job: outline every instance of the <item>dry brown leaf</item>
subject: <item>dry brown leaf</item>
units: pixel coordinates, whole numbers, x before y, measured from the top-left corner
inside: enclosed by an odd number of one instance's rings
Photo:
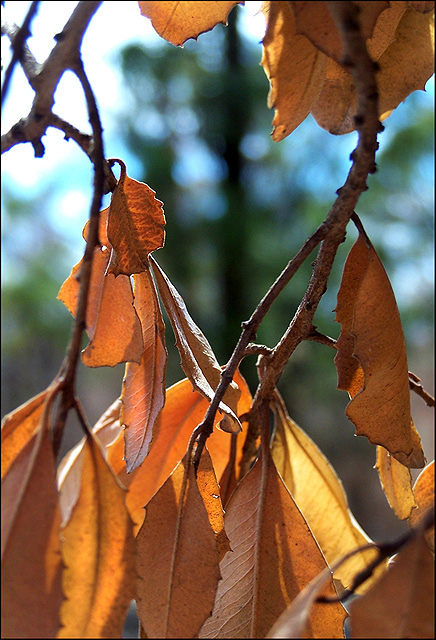
[[[341,38],[326,2],[316,0],[314,1],[296,1],[289,2],[295,19],[297,33],[306,36],[316,48],[340,64],[343,58]],[[359,8],[359,21],[362,35],[366,40],[372,36],[374,27],[381,12],[389,7],[389,2],[385,0],[370,2],[366,1],[354,2]]]
[[[341,324],[341,333],[337,343],[335,362],[338,372],[338,389],[347,390],[351,399],[346,410],[347,417],[354,423],[357,435],[365,435],[372,444],[382,445],[403,464],[409,467],[422,467],[425,462],[419,435],[414,426],[410,414],[410,394],[407,361],[404,338],[400,318],[393,291],[383,266],[369,240],[361,233],[352,248],[346,262],[337,301],[335,320]]]
[[[415,501],[412,489],[412,480],[410,470],[393,457],[384,447],[377,446],[376,463],[376,468],[378,472],[382,488],[391,507],[399,519],[403,520],[409,517],[415,505]]]
[[[213,606],[218,581],[220,577],[215,537],[210,525],[207,513],[197,486],[193,468],[190,464],[184,486],[185,459],[179,465],[147,506],[145,520],[137,536],[137,570],[139,577],[137,584],[137,601],[138,615],[148,637],[163,638],[190,638],[195,637],[204,621],[208,617]]]
[[[422,13],[426,13],[430,12],[434,9],[435,5],[434,1],[430,0],[408,0],[408,4],[412,6],[415,10],[420,12]]]
[[[210,401],[213,399],[215,390],[221,380],[221,368],[205,336],[194,322],[191,317],[182,298],[155,260],[151,259],[159,293],[172,325],[176,340],[176,345],[179,351],[182,369],[190,380],[194,388]],[[240,392],[233,381],[229,386],[219,407],[220,411],[225,414],[219,426],[222,430],[232,433],[237,433],[241,431],[241,426],[235,412]]]
[[[112,196],[109,212],[107,234],[112,249],[107,272],[116,276],[123,274],[127,276],[145,271],[149,268],[148,257],[151,252],[160,248],[164,245],[165,233],[165,219],[162,202],[155,198],[155,193],[150,187],[127,176],[125,164],[117,160],[121,168],[120,177]]]
[[[62,583],[66,599],[61,608],[61,618],[63,626],[58,635],[59,638],[121,638],[125,616],[130,603],[134,596],[134,564],[135,546],[131,522],[125,507],[125,492],[108,466],[98,443],[91,435],[84,444],[80,494],[67,525],[62,532],[63,541],[62,554],[65,567]]]
[[[130,279],[126,276],[116,277],[106,272],[110,254],[109,248],[95,248],[92,269],[86,319],[86,327],[90,342],[82,354],[82,359],[85,365],[92,367],[103,366],[114,366],[120,363],[129,361],[140,362],[143,346],[141,324],[133,306],[133,297]],[[80,286],[78,278],[83,260],[74,266],[70,275],[63,284],[58,294],[58,298],[63,302],[75,318]]]
[[[387,573],[363,596],[356,599],[351,603],[351,638],[434,638],[434,559],[425,542],[424,536],[420,533],[406,545],[396,557],[395,563],[389,566]]]
[[[201,33],[211,30],[216,25],[220,23],[227,24],[227,16],[234,6],[244,2],[232,1],[221,1],[217,2],[203,1],[186,1],[182,2],[168,1],[139,1],[141,14],[151,19],[153,27],[160,36],[174,45],[181,46],[190,38],[196,39]]]
[[[277,142],[289,135],[307,116],[321,89],[325,73],[326,56],[313,46],[305,36],[297,34],[294,17],[289,2],[272,1],[264,4],[262,8],[267,21],[267,27],[263,43],[263,55],[261,63],[270,82],[271,86],[268,98],[268,106],[275,109],[272,138]]]
[[[201,629],[199,638],[263,638],[289,604],[310,581],[326,568],[326,562],[306,522],[280,477],[270,456],[262,460],[263,454],[238,485],[228,505],[225,516],[225,527],[233,551],[225,556],[220,565],[222,579],[219,584],[213,613]],[[326,608],[316,605],[309,618],[309,638],[342,638],[345,613],[343,606],[337,603]],[[327,591],[335,596],[331,579]]]
[[[44,409],[36,438],[30,439],[20,451],[2,481],[2,555],[1,578],[2,599],[1,610],[1,637],[6,638],[55,638],[60,625],[59,610],[63,597],[61,585],[61,562],[59,528],[61,518],[57,495],[55,463],[47,420],[58,389],[53,387],[47,390]]]
[[[276,427],[272,449],[272,456],[277,469],[311,529],[330,567],[336,560],[352,550],[372,542],[357,523],[349,509],[342,484],[328,461],[307,434],[293,422],[287,413],[282,399],[277,394],[274,409],[276,417]],[[335,579],[340,580],[344,588],[350,587],[356,574],[364,570],[373,558],[373,551],[363,551],[353,555],[347,562],[341,565],[334,574]],[[383,565],[374,575],[358,592],[366,590],[384,569]]]
[[[124,428],[125,452],[126,467],[128,474],[142,463],[147,454],[152,437],[155,421],[165,402],[165,375],[167,359],[167,352],[165,346],[165,328],[151,273],[147,271],[134,276],[134,286],[135,308],[141,322],[143,343],[144,347],[140,364],[128,363],[123,381],[121,423]]]
[[[413,509],[409,519],[410,526],[417,527],[428,508],[434,507],[435,482],[434,461],[431,461],[421,472],[417,478],[413,487],[413,491],[417,505],[417,509]],[[435,546],[434,525],[431,529],[425,532],[425,538],[430,549],[434,554]]]
[[[2,480],[20,453],[35,435],[38,429],[44,409],[44,405],[47,398],[48,390],[45,390],[5,416],[2,421],[1,428],[1,478]]]
[[[210,524],[215,536],[217,547],[219,563],[226,553],[231,550],[228,538],[224,528],[224,512],[220,496],[220,490],[210,455],[206,447],[204,447],[197,473],[197,482],[198,488],[208,514]]]

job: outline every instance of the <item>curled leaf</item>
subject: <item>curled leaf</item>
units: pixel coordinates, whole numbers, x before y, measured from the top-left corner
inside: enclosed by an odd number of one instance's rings
[[[346,410],[347,417],[354,423],[357,435],[365,435],[371,443],[382,445],[400,462],[409,467],[422,467],[425,463],[419,435],[414,426],[410,413],[410,397],[406,351],[400,317],[391,285],[382,264],[370,242],[362,232],[350,252],[346,262],[337,301],[335,320],[341,324],[341,333],[337,343],[337,353],[335,360],[338,373],[338,389],[347,390],[351,399]]]
[[[417,527],[426,511],[434,506],[435,483],[434,470],[434,460],[421,471],[415,482],[413,490],[417,506],[410,515],[409,522],[412,527]],[[434,554],[435,546],[435,535],[434,526],[431,529],[425,532],[425,538],[430,549]]]
[[[116,276],[122,274],[129,275],[142,272],[149,268],[148,257],[151,252],[163,246],[165,237],[165,219],[163,211],[163,203],[155,197],[155,192],[147,185],[131,178],[127,175],[125,164],[117,160],[121,167],[120,179],[113,193],[109,211],[107,234],[112,248],[108,271]]]
[[[380,480],[381,485],[391,507],[399,519],[403,520],[409,517],[415,505],[415,501],[412,489],[412,480],[409,468],[402,464],[383,447],[377,446],[376,465]]]

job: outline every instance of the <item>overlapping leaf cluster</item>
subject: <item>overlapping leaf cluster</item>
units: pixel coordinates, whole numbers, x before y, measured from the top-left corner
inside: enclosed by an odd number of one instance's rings
[[[2,429],[2,590],[2,637],[120,637],[129,602],[136,599],[142,637],[169,638],[344,637],[345,608],[337,599],[372,562],[377,552],[350,512],[342,485],[328,461],[307,434],[293,421],[277,391],[269,404],[275,427],[271,442],[266,433],[248,473],[240,472],[253,398],[238,370],[219,405],[213,430],[196,470],[191,461],[193,433],[204,417],[223,372],[205,336],[191,317],[179,293],[150,254],[164,245],[164,205],[151,188],[130,178],[122,161],[121,173],[109,207],[100,213],[99,245],[94,252],[86,322],[89,343],[81,355],[87,367],[126,365],[121,395],[93,427],[82,440],[56,467],[50,439],[51,416],[62,385],[58,381],[4,419]],[[341,329],[336,345],[338,388],[349,392],[348,418],[377,449],[377,471],[390,504],[400,519],[408,519],[417,532],[388,566],[383,561],[356,592],[361,595],[351,605],[352,637],[433,637],[432,615],[434,531],[420,531],[420,523],[434,504],[434,462],[426,466],[412,488],[410,469],[426,465],[419,436],[411,418],[407,361],[400,318],[387,274],[360,223],[359,236],[346,261],[335,314]],[[271,83],[270,105],[275,107],[274,140],[283,139],[311,112],[321,125],[338,134],[351,130],[355,106],[355,88],[342,64],[341,39],[324,2],[266,2],[263,9],[267,18],[263,64]],[[370,53],[379,65],[380,115],[385,114],[429,77],[428,45],[431,2],[360,2],[362,28]],[[177,46],[224,21],[235,2],[139,2],[142,13],[150,17],[159,34]],[[164,305],[174,331],[185,379],[165,390],[166,353],[164,324],[160,304]],[[59,297],[74,316],[77,310],[82,263],[77,264],[60,290]],[[331,604],[316,602],[321,593]]]

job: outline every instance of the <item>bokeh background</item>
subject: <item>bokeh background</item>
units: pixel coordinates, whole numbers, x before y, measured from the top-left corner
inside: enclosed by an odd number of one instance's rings
[[[131,177],[148,183],[164,203],[167,222],[166,246],[154,255],[183,297],[192,316],[204,332],[222,365],[228,360],[240,334],[240,323],[247,319],[282,268],[325,217],[347,175],[356,134],[336,137],[320,129],[310,115],[290,137],[277,144],[270,139],[272,113],[267,107],[268,81],[260,65],[262,18],[255,15],[260,3],[249,2],[231,12],[227,29],[222,25],[177,49],[160,39],[140,14],[136,2],[104,2],[95,17],[83,42],[83,60],[98,99],[105,132],[106,157],[122,157]],[[65,142],[61,133],[52,129],[44,139],[46,156],[36,161],[29,145],[19,145],[2,158],[2,416],[49,385],[60,367],[71,330],[71,316],[55,296],[74,264],[80,260],[84,246],[80,233],[88,215],[92,180],[91,165],[73,142]],[[404,327],[410,369],[421,378],[425,388],[433,394],[434,348],[433,264],[434,80],[429,81],[426,92],[414,92],[385,122],[386,130],[381,134],[377,173],[369,178],[369,190],[362,195],[356,210],[385,266],[395,292]],[[344,417],[348,394],[337,390],[333,350],[313,342],[300,345],[288,364],[279,385],[293,419],[305,429],[330,460],[344,484],[353,513],[368,534],[377,540],[392,539],[406,528],[389,509],[374,469],[375,449],[363,438],[355,438],[353,425]],[[124,367],[90,369],[80,366],[77,391],[92,424],[120,393]],[[307,287],[314,253],[276,301],[258,331],[258,342],[273,347],[288,325]],[[53,45],[53,35],[61,29],[76,3],[41,3],[28,44],[42,62]],[[333,312],[345,258],[358,234],[351,225],[345,243],[340,247],[329,286],[315,317],[318,330],[336,339],[340,333]],[[55,112],[85,131],[90,131],[80,88],[72,74],[65,74],[57,92]],[[2,132],[28,113],[33,95],[18,69],[3,109]],[[428,462],[434,458],[433,411],[412,393],[413,418],[422,437]],[[167,386],[183,378],[170,327],[167,338],[168,357]],[[6,2],[6,10],[19,24],[30,2]],[[243,362],[241,369],[254,392],[256,380],[254,355]],[[65,449],[81,437],[73,421],[69,423]],[[6,68],[10,54],[6,43],[2,65]]]

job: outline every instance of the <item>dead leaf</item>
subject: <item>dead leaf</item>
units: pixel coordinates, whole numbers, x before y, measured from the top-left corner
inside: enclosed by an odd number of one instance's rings
[[[377,446],[376,463],[376,468],[378,472],[382,488],[391,507],[399,519],[403,520],[409,517],[415,505],[415,501],[412,489],[412,480],[410,470],[393,457],[384,447]]]
[[[434,506],[434,495],[435,491],[434,484],[434,460],[421,471],[413,487],[413,491],[418,509],[414,509],[410,515],[409,522],[412,527],[417,527],[423,516],[428,509]],[[429,547],[434,554],[435,546],[434,525],[431,529],[425,532],[425,538]]]
[[[304,35],[297,35],[294,17],[289,2],[272,1],[263,4],[262,9],[267,21],[267,27],[263,43],[263,54],[261,63],[270,82],[271,86],[268,98],[268,107],[275,109],[272,138],[277,142],[289,135],[307,116],[322,87],[325,73],[326,56],[316,48],[312,44]]]
[[[86,327],[90,342],[82,354],[82,359],[85,365],[92,367],[103,366],[114,366],[120,363],[129,361],[140,362],[143,346],[141,327],[138,317],[133,306],[133,295],[130,280],[127,276],[120,276],[116,279],[114,275],[106,274],[110,253],[109,248],[96,248],[94,253],[86,318]],[[83,259],[78,264],[74,266],[70,275],[63,284],[57,296],[65,305],[75,318],[80,286],[78,279]]]
[[[165,236],[165,219],[162,202],[155,198],[155,193],[150,187],[127,176],[125,164],[117,160],[121,168],[119,181],[113,193],[109,210],[107,233],[112,249],[107,272],[116,276],[123,274],[127,276],[145,271],[149,268],[148,257],[151,252],[163,247]]]
[[[1,478],[2,480],[22,450],[26,447],[29,442],[36,434],[40,423],[49,390],[45,390],[5,416],[2,421],[1,428]]]
[[[346,262],[338,296],[335,320],[341,324],[341,333],[337,343],[335,362],[338,372],[338,389],[347,390],[351,399],[346,410],[347,417],[354,423],[357,435],[365,435],[372,444],[382,445],[403,464],[409,467],[422,467],[425,463],[419,435],[414,426],[410,414],[410,399],[407,360],[401,321],[392,288],[382,264],[369,240],[360,232],[359,236],[352,248]]]
[[[126,468],[129,473],[142,463],[147,454],[152,437],[154,424],[165,402],[165,375],[167,359],[167,352],[165,346],[165,328],[153,280],[149,270],[134,276],[134,283],[135,309],[140,319],[142,330],[142,338],[144,347],[140,364],[132,363],[127,364],[123,382],[121,420],[124,431]]]
[[[58,638],[121,638],[125,618],[129,605],[134,596],[134,560],[135,550],[132,524],[125,507],[125,491],[119,484],[105,460],[97,441],[90,436],[84,445],[80,494],[67,525],[62,532],[63,541],[62,552],[65,567],[62,583],[66,599],[61,608],[61,618],[63,627],[58,634]]]
[[[219,23],[227,25],[227,16],[234,6],[244,2],[226,1],[215,2],[203,1],[186,1],[182,2],[166,1],[139,1],[140,13],[149,18],[152,22],[153,27],[160,36],[172,44],[180,47],[190,38],[196,39],[202,33],[210,30]]]
[[[185,461],[182,461],[147,506],[145,520],[137,536],[137,570],[139,577],[137,585],[137,603],[138,613],[147,637],[166,638],[190,638],[195,637],[204,621],[209,615],[212,608],[219,578],[218,555],[214,536],[203,501],[198,489],[192,464],[189,468],[184,486]]]
[[[406,545],[396,557],[395,563],[389,566],[387,573],[364,595],[354,600],[350,605],[351,619],[351,638],[434,638],[434,559],[425,542],[424,536],[420,533]]]
[[[206,338],[199,328],[192,319],[181,296],[153,258],[151,258],[154,273],[159,293],[172,325],[176,340],[176,345],[179,351],[182,369],[190,380],[194,388],[210,401],[213,399],[215,390],[221,379],[221,368]],[[226,415],[220,424],[220,428],[231,433],[237,433],[242,429],[235,412],[240,392],[236,385],[232,382],[229,386],[219,407],[220,411]]]
[[[317,49],[340,64],[343,57],[343,50],[341,38],[327,4],[322,1],[293,1],[289,3],[295,19],[297,33],[306,36]],[[367,40],[372,36],[376,22],[382,11],[389,7],[389,2],[384,0],[368,2],[366,1],[354,2],[359,8],[359,20],[362,36]]]
[[[341,482],[328,461],[312,440],[308,436],[288,415],[283,401],[277,393],[274,406],[276,428],[272,448],[272,456],[277,469],[308,524],[330,566],[347,552],[372,542],[356,521],[349,509],[346,496]],[[356,574],[365,569],[373,558],[372,551],[363,551],[353,555],[347,562],[341,565],[334,574],[335,579],[340,580],[344,588],[350,587]],[[367,589],[373,581],[377,579],[385,567],[381,566],[378,572],[357,591],[361,593]]]
[[[61,518],[57,494],[55,464],[49,430],[49,419],[50,411],[58,389],[52,386],[46,391],[44,408],[36,438],[31,438],[20,450],[4,477],[2,484],[2,550],[1,585],[2,593],[1,616],[1,634],[3,638],[54,638],[59,628],[59,610],[63,597],[61,585],[61,562],[59,528]]]
[[[211,458],[206,446],[202,454],[197,472],[197,485],[208,515],[210,524],[215,536],[217,547],[219,563],[230,548],[229,541],[224,528],[224,512],[220,496],[220,490],[215,473]]]
[[[200,631],[199,638],[263,638],[289,604],[311,580],[326,568],[326,562],[305,520],[281,479],[270,456],[264,459],[264,453],[238,485],[227,507],[225,518],[225,527],[233,551],[225,556],[220,565],[222,579],[219,584],[213,612]],[[310,616],[310,628],[309,637],[316,638],[324,637],[342,638],[345,610],[337,603],[326,608],[317,604]],[[335,594],[331,580],[328,591],[331,595]]]

